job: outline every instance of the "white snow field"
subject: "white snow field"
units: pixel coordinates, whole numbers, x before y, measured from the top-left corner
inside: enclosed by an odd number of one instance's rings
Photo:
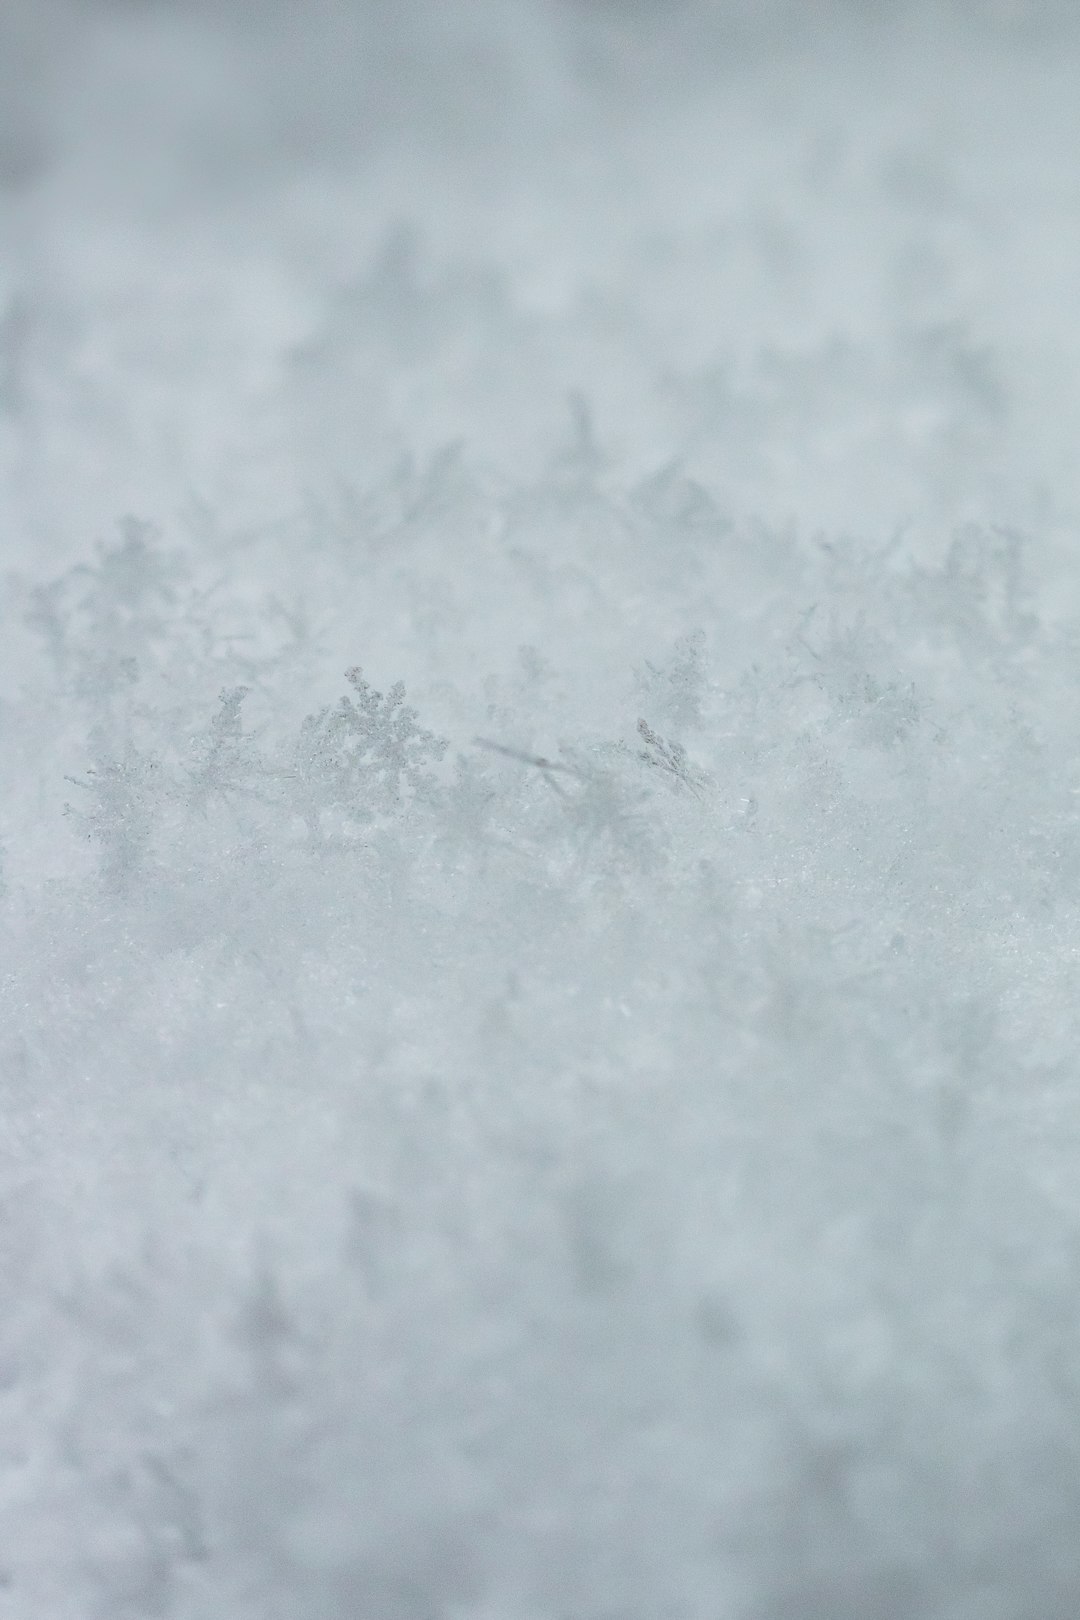
[[[1071,0],[669,0],[3,0],[0,37],[0,1620],[1075,1620],[1080,1611],[1080,11]]]

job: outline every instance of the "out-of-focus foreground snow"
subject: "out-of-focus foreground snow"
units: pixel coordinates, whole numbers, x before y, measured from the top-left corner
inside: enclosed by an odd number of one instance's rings
[[[799,4],[792,0],[382,0],[180,6],[9,0],[0,14],[0,844],[0,1620],[1074,1620],[1080,1598],[1080,21],[1067,3]]]

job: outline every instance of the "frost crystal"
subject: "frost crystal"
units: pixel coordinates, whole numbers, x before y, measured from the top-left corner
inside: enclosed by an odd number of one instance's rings
[[[1075,1620],[1080,1613],[1080,331],[1080,7],[1072,0],[678,0],[318,0],[295,6],[235,0],[10,0],[0,24],[0,1620]]]
[[[323,812],[339,810],[350,820],[362,825],[400,809],[409,797],[422,798],[432,792],[436,778],[427,767],[438,762],[446,752],[446,742],[418,725],[417,711],[405,703],[405,685],[396,682],[385,695],[371,687],[357,666],[345,671],[353,693],[342,697],[336,708],[326,708],[304,719],[295,749],[294,776],[304,819],[314,836]]]

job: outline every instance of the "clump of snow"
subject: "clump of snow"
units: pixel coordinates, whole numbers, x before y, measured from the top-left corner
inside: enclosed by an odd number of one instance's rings
[[[49,0],[0,19],[0,235],[0,615],[0,1619],[355,1620],[1066,1620],[1080,1603],[1080,1192],[1076,1072],[1080,849],[1076,255],[1077,27],[1071,8],[1046,3],[864,6],[719,3],[456,3],[83,6]]]

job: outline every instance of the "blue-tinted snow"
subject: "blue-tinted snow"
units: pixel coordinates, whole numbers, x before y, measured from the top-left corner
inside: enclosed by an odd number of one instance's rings
[[[1073,7],[1050,0],[798,5],[794,0],[312,0],[312,4],[14,1],[0,17],[0,1620],[1070,1620],[1080,1609],[1078,586],[1080,533],[1080,37]]]

